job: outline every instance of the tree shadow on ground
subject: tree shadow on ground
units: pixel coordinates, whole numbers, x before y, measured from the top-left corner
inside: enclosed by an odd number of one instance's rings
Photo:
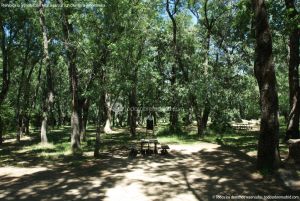
[[[137,158],[130,160],[126,157],[119,157],[116,155],[102,154],[98,160],[91,157],[86,157],[84,162],[78,163],[70,163],[77,158],[71,158],[67,161],[49,166],[45,170],[19,177],[15,177],[10,175],[0,175],[0,199],[5,200],[50,200],[54,199],[59,200],[134,200],[151,200],[156,201],[172,199],[177,200],[214,200],[212,196],[221,195],[277,195],[294,194],[299,193],[286,188],[275,175],[263,178],[256,171],[254,166],[253,159],[246,158],[243,152],[239,152],[225,146],[221,146],[204,143],[199,143],[191,152],[189,145],[173,147],[169,155],[158,155],[144,156],[138,155]]]

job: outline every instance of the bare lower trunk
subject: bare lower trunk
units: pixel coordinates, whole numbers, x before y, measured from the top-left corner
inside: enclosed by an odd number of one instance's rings
[[[171,104],[170,113],[170,130],[173,131],[177,130],[178,128],[178,117],[177,104],[177,100],[176,102],[177,96],[176,98],[174,94],[173,99]]]
[[[207,127],[208,118],[210,113],[210,107],[206,105],[204,108],[204,109],[202,117],[201,124],[203,125],[203,129],[204,131]]]
[[[100,96],[99,99],[98,111],[97,120],[97,126],[95,139],[94,156],[95,157],[99,157],[99,152],[101,143],[100,141],[100,137],[102,126],[103,119],[104,117],[103,113],[103,109],[102,105],[104,101],[103,96]]]
[[[197,127],[197,133],[200,137],[201,136],[203,135],[204,127],[203,128],[201,113],[199,112],[198,111],[196,115]]]
[[[279,168],[280,159],[279,152],[279,134],[278,111],[278,99],[276,85],[276,80],[272,54],[272,41],[265,4],[264,0],[252,0],[255,14],[256,41],[255,58],[254,71],[259,87],[260,95],[261,117],[260,135],[259,137],[257,159],[257,168],[262,170],[265,169],[271,170]]]
[[[71,144],[72,152],[75,153],[80,150],[80,140],[79,123],[79,118],[77,110],[73,106],[73,109],[71,119],[71,126],[72,130],[71,137]]]
[[[86,130],[88,117],[89,107],[89,102],[87,98],[86,98],[83,104],[83,108],[82,109],[83,113],[82,116],[83,114],[82,121],[82,126],[81,137],[82,141],[86,141]]]
[[[58,115],[58,127],[61,127],[63,124],[63,117],[60,105],[60,102],[58,98],[57,98],[56,102],[56,106]]]
[[[41,135],[40,133],[41,137],[41,143],[48,143],[47,134],[47,119],[48,121],[47,116],[46,114],[43,114],[44,117],[43,118],[41,126]]]
[[[133,86],[131,93],[129,97],[129,103],[130,119],[130,129],[131,137],[135,137],[136,135],[136,130],[137,124],[136,126],[137,116],[137,108],[136,91],[136,86]]]
[[[96,134],[95,146],[94,151],[94,157],[99,157],[100,143],[100,129],[97,129]]]
[[[110,94],[106,93],[105,94],[105,104],[104,108],[105,114],[105,121],[104,132],[106,133],[110,133],[112,132],[111,127],[111,122],[112,118],[111,113],[112,112],[111,105],[111,98]]]
[[[199,107],[198,104],[196,97],[193,93],[190,93],[189,97],[191,105],[192,105],[194,112],[197,124],[197,133],[200,137],[201,136],[203,135],[204,127],[202,115],[202,112]]]
[[[289,38],[289,81],[290,103],[290,111],[288,119],[288,124],[286,134],[286,140],[291,138],[296,139],[300,138],[299,129],[300,104],[299,83],[299,69],[298,71],[299,65],[299,29],[296,23],[291,25],[292,30],[291,30]],[[295,7],[295,0],[285,0],[286,7],[289,12],[288,16],[290,21],[292,22],[294,18],[298,15],[298,13]]]
[[[18,127],[17,131],[18,129],[17,136],[17,142],[19,143],[21,139],[21,138],[23,135],[23,119],[22,115],[19,115],[18,122]]]
[[[83,99],[79,98],[78,101],[78,110],[79,126],[80,137],[81,141],[82,139],[83,135],[82,137],[83,122],[82,110],[83,106]]]
[[[29,126],[30,120],[28,116],[28,115],[27,113],[24,117],[24,131],[25,135],[29,135],[30,134],[30,130]]]
[[[131,113],[130,108],[129,106],[127,113],[127,125],[130,126],[131,118]]]

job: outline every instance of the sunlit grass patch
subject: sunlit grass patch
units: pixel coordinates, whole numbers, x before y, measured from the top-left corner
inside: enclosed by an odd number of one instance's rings
[[[195,138],[197,137],[195,136],[191,137],[183,136],[174,135],[170,136],[162,136],[158,137],[158,139],[160,143],[173,144],[194,144],[199,142],[199,140]]]

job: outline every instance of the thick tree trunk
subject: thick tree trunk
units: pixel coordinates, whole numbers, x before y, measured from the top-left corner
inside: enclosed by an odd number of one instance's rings
[[[71,144],[72,152],[75,153],[79,151],[80,151],[80,138],[79,117],[78,95],[78,83],[76,61],[76,56],[77,52],[76,47],[70,45],[70,37],[73,33],[74,35],[73,25],[69,22],[68,17],[69,13],[66,9],[68,8],[63,8],[63,14],[62,12],[63,21],[63,25],[64,43],[66,51],[67,61],[69,68],[68,67],[71,88],[72,98],[72,105],[71,126],[72,131],[71,134]],[[63,4],[63,0],[59,1],[61,5]]]
[[[255,76],[258,82],[260,95],[261,117],[260,135],[259,137],[257,159],[257,169],[267,169],[271,170],[279,168],[280,159],[279,152],[279,134],[278,111],[278,99],[276,85],[276,80],[272,52],[272,41],[266,8],[264,0],[252,0],[255,16],[256,39],[255,60],[254,68]]]
[[[50,110],[54,100],[53,86],[52,81],[52,74],[51,70],[48,45],[49,45],[48,37],[47,32],[47,28],[45,22],[45,15],[44,0],[40,0],[39,5],[40,23],[43,35],[43,46],[44,50],[43,54],[43,63],[46,69],[46,87],[44,90],[43,107],[43,111],[41,129],[40,135],[41,137],[41,143],[46,143],[48,142],[47,135],[47,130],[49,115]]]
[[[80,136],[79,119],[79,115],[78,110],[79,112],[78,106],[77,87],[77,73],[74,72],[74,70],[76,70],[74,61],[72,62],[70,62],[71,69],[72,69],[70,73],[71,78],[72,90],[72,106],[71,125],[72,132],[71,135],[71,144],[72,152],[75,153],[79,151],[80,151]]]
[[[291,29],[289,39],[289,81],[290,103],[290,111],[288,119],[288,124],[286,134],[286,140],[291,139],[289,138],[295,139],[300,138],[299,129],[300,104],[299,83],[299,69],[298,71],[299,65],[299,29],[297,23],[293,22],[290,27]],[[298,13],[295,7],[295,0],[285,0],[286,8],[289,12],[288,17],[290,22],[294,21],[294,20]]]

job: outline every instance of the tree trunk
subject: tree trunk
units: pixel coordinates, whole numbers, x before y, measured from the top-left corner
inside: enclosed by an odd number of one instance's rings
[[[78,98],[78,112],[79,124],[80,140],[82,140],[83,134],[82,136],[83,122],[83,104],[84,100],[81,96],[81,98]]]
[[[100,138],[101,131],[102,129],[104,116],[102,103],[103,104],[104,102],[103,95],[100,95],[99,100],[98,110],[97,119],[97,126],[95,139],[94,156],[95,157],[99,157],[100,143],[101,143]]]
[[[96,131],[96,137],[95,144],[94,153],[94,157],[99,157],[100,143],[100,132],[101,128],[98,127]]]
[[[0,19],[1,33],[2,38],[1,41],[2,59],[2,87],[0,93],[0,107],[1,107],[7,95],[9,89],[10,81],[9,65],[8,56],[8,50],[6,46],[6,36],[4,28],[3,18]]]
[[[196,115],[197,127],[197,132],[198,136],[202,136],[204,131],[204,128],[202,122],[203,121],[201,116],[201,112],[197,111],[199,112],[196,112],[195,117]]]
[[[43,107],[43,111],[41,129],[40,135],[41,137],[41,143],[46,143],[48,142],[47,135],[47,129],[49,116],[49,112],[53,103],[54,97],[52,79],[52,74],[51,70],[49,54],[49,50],[48,48],[49,44],[47,32],[47,28],[45,22],[45,15],[44,0],[40,0],[39,5],[40,23],[43,35],[43,63],[46,69],[46,89],[44,89]]]
[[[0,145],[4,144],[3,143],[3,132],[4,128],[3,130],[3,124],[1,116],[0,117]]]
[[[203,125],[202,114],[201,114],[202,112],[199,107],[197,101],[196,96],[192,93],[191,92],[189,96],[191,104],[194,110],[196,120],[197,124],[197,134],[200,136],[204,135],[203,134],[204,129]]]
[[[64,42],[66,53],[67,59],[70,82],[71,87],[72,99],[72,105],[71,126],[72,131],[71,136],[71,144],[72,152],[75,153],[79,151],[80,151],[80,139],[79,118],[78,96],[78,83],[76,61],[76,56],[77,52],[76,47],[70,45],[71,41],[70,40],[70,36],[75,33],[74,32],[72,23],[69,22],[68,17],[69,13],[66,9],[68,8],[63,8],[63,14],[62,12],[63,22],[63,26]],[[63,0],[59,0],[60,4],[63,5]]]
[[[272,40],[269,26],[267,13],[264,0],[252,0],[254,12],[255,12],[255,29],[256,43],[255,56],[254,71],[259,87],[260,96],[261,116],[260,136],[259,137],[257,159],[257,168],[261,170],[266,169],[271,170],[278,169],[280,161],[279,148],[279,134],[278,111],[278,99],[276,85],[276,79],[272,53]]]
[[[144,46],[144,41],[141,41],[140,45],[138,49],[137,55],[136,57],[131,64],[132,65],[134,66],[133,70],[130,77],[131,83],[131,90],[129,93],[129,117],[130,129],[131,137],[136,137],[136,129],[137,125],[138,109],[137,93],[138,75],[138,61],[141,59]],[[130,50],[130,54],[132,54],[132,52],[134,51]]]
[[[24,118],[24,131],[25,135],[29,135],[30,133],[29,127],[30,123],[30,119],[27,113],[26,115],[25,113]]]
[[[129,106],[127,113],[127,126],[130,126],[131,118],[130,104],[129,102]],[[127,97],[129,97],[129,101],[130,101],[130,95]]]
[[[207,127],[208,118],[210,113],[210,106],[209,108],[208,104],[207,102],[203,112],[201,123],[203,125],[203,129],[204,131]]]
[[[136,130],[137,124],[136,126],[137,116],[137,104],[136,91],[136,87],[135,84],[131,90],[129,98],[129,102],[130,120],[130,129],[131,137],[135,137],[136,135]]]
[[[110,133],[112,132],[111,127],[111,122],[112,118],[111,113],[112,113],[111,109],[112,111],[111,104],[111,95],[109,93],[105,92],[105,102],[104,107],[105,117],[105,121],[104,132],[106,133]]]
[[[290,111],[288,119],[288,124],[286,134],[286,140],[292,139],[296,139],[300,138],[299,129],[300,104],[299,100],[300,96],[299,91],[299,69],[298,71],[299,65],[299,32],[298,23],[292,22],[298,14],[298,13],[295,7],[295,0],[285,0],[286,8],[288,10],[292,10],[288,15],[289,20],[291,23],[291,29],[289,39],[289,82],[290,104]]]
[[[63,124],[63,117],[61,108],[60,103],[60,101],[58,97],[57,96],[55,103],[58,115],[58,127],[61,127]]]
[[[17,95],[16,113],[17,127],[17,132],[16,139],[18,143],[19,143],[23,133],[22,119],[23,117],[23,109],[21,109],[21,105],[22,89],[24,85],[24,79],[26,66],[27,58],[26,55],[23,63],[21,76],[19,82],[18,90]]]
[[[8,56],[8,51],[6,47],[6,37],[4,27],[3,18],[0,18],[1,34],[1,42],[2,60],[2,87],[0,93],[0,110],[2,109],[2,105],[7,95],[9,89],[10,81],[9,65]],[[3,137],[4,127],[3,123],[1,120],[1,114],[0,117],[0,143],[1,145],[3,141]]]
[[[174,64],[172,65],[171,74],[171,80],[170,78],[171,84],[171,92],[172,90],[171,99],[170,118],[170,130],[172,131],[177,130],[178,126],[178,105],[176,87],[177,68],[177,64],[179,64],[180,63],[178,47],[177,46],[177,26],[175,18],[175,15],[177,11],[179,0],[174,1],[173,11],[172,12],[170,8],[170,4],[169,0],[166,0],[166,10],[172,22],[173,39],[172,40],[173,50],[174,60]]]
[[[88,98],[85,98],[84,103],[83,101],[83,106],[82,110],[83,114],[81,115],[83,115],[82,120],[83,120],[82,125],[82,133],[81,131],[82,139],[81,137],[82,141],[86,141],[86,130],[88,118],[89,108],[89,102]]]

